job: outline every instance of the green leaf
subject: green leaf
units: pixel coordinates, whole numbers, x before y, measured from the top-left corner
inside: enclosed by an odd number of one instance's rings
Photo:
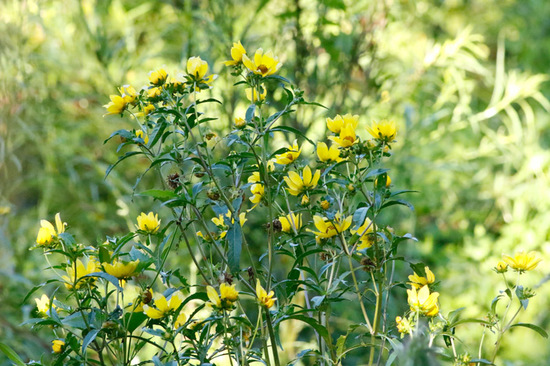
[[[138,194],[141,196],[148,196],[163,202],[178,197],[177,194],[172,191],[166,190],[162,190],[150,189],[152,190],[147,190]]]
[[[99,277],[104,279],[112,283],[119,291],[120,291],[124,290],[120,287],[119,282],[119,280],[115,277],[107,273],[103,272],[96,272],[83,276],[83,278],[88,277]]]
[[[234,223],[229,229],[226,236],[229,244],[228,249],[227,257],[231,272],[235,273],[239,272],[240,268],[240,261],[242,246],[242,229],[239,222],[238,218],[236,218]]]
[[[516,327],[523,327],[531,329],[540,334],[542,337],[547,338],[548,338],[548,333],[542,328],[536,325],[529,323],[517,323],[510,326],[510,329]]]
[[[126,313],[124,316],[124,323],[128,332],[132,333],[148,318],[146,314],[142,312],[134,312],[132,313]]]
[[[326,328],[320,324],[314,319],[303,315],[291,315],[287,317],[284,317],[281,321],[290,319],[294,319],[299,320],[306,323],[315,329],[316,332],[329,344],[330,344],[330,341],[328,332]]]
[[[292,127],[286,126],[278,126],[271,129],[269,130],[271,131],[290,132],[302,137],[308,141],[308,142],[314,146],[316,146],[315,142],[314,142],[310,139],[302,132]]]
[[[100,330],[101,329],[93,329],[84,337],[82,345],[82,352],[83,354],[86,353],[86,350],[88,346],[96,337]]]
[[[110,173],[119,163],[128,158],[135,155],[144,154],[140,151],[131,151],[129,152],[128,152],[118,159],[117,162],[109,166],[106,171],[104,179],[107,178],[107,177]]]
[[[12,348],[5,344],[0,342],[0,352],[1,352],[18,366],[25,366],[25,364],[22,360]]]
[[[247,123],[250,123],[252,120],[253,119],[256,106],[255,104],[251,104],[247,110],[245,115],[245,119]]]

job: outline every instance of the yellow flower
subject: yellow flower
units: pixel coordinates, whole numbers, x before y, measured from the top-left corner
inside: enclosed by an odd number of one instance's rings
[[[244,118],[238,117],[236,117],[235,120],[235,127],[239,129],[241,129],[245,127],[246,126],[246,122]]]
[[[65,342],[62,340],[57,339],[52,341],[52,351],[57,354],[58,354],[62,353],[65,347]]]
[[[386,174],[386,188],[390,188],[389,187],[391,184],[391,180],[390,176]],[[378,187],[378,178],[376,178],[374,183],[376,187],[377,185]]]
[[[356,141],[357,137],[355,131],[356,125],[350,122],[345,123],[341,129],[338,137],[332,136],[328,136],[331,140],[342,148],[346,148],[352,146]]]
[[[208,63],[199,57],[190,57],[187,62],[187,72],[189,76],[191,76],[197,86],[196,85],[195,90],[200,91],[198,84],[205,84],[210,85],[217,75],[212,75],[205,77],[208,70]]]
[[[149,72],[149,81],[154,85],[162,85],[166,81],[168,76],[166,71],[162,68],[159,69],[154,71]]]
[[[242,60],[245,66],[252,72],[263,77],[271,75],[275,73],[281,65],[278,60],[278,57],[273,56],[273,53],[270,51],[264,54],[263,49],[259,48],[255,53],[253,60],[249,59],[247,55],[245,54],[242,55]]]
[[[64,232],[67,224],[61,221],[60,213],[56,213],[55,218],[56,227],[55,228],[49,221],[45,220],[41,220],[41,227],[39,230],[36,241],[38,245],[43,246],[48,246],[53,244],[58,240],[58,235]]]
[[[328,200],[325,200],[321,201],[320,205],[323,210],[328,210],[330,207],[330,202]]]
[[[326,119],[327,127],[330,131],[336,134],[340,133],[342,128],[347,124],[350,124],[354,130],[357,126],[359,121],[359,116],[357,115],[345,114],[344,116],[338,115],[335,116],[334,119],[328,118]]]
[[[126,279],[133,276],[140,261],[138,260],[128,262],[120,261],[117,259],[115,259],[112,264],[108,263],[102,263],[105,272],[119,279]]]
[[[410,306],[410,310],[430,317],[435,316],[439,313],[439,308],[437,302],[440,293],[434,292],[430,294],[429,287],[425,284],[417,293],[417,289],[413,287],[411,290],[407,290],[408,298],[408,302]]]
[[[50,305],[51,303],[51,308],[55,310],[56,306],[53,302],[54,298],[51,301],[47,295],[43,294],[41,298],[35,298],[36,305],[39,313],[44,315],[48,314],[48,312],[50,309]]]
[[[87,283],[93,284],[95,280],[94,278],[81,278],[92,273],[100,271],[98,270],[99,264],[95,259],[89,259],[86,267],[83,262],[79,258],[74,263],[67,267],[66,270],[67,276],[62,276],[62,278],[65,282],[65,287],[70,290],[74,288],[75,289],[79,289],[83,285]]]
[[[139,117],[143,117],[148,115],[153,111],[155,110],[155,106],[152,104],[148,104],[143,107],[142,108],[141,112],[135,113],[135,115]],[[159,90],[159,91],[161,90],[157,88],[153,88]]]
[[[251,192],[254,196],[250,197],[250,201],[255,204],[258,204],[261,200],[265,192],[265,189],[263,184],[258,183],[256,184],[251,185]]]
[[[267,92],[266,88],[262,85],[260,87],[260,93],[257,92],[256,88],[246,88],[245,91],[246,97],[250,102],[254,103],[265,100],[267,93]]]
[[[181,312],[180,313],[174,323],[174,328],[178,329],[179,328],[184,325],[187,321],[187,317],[185,313]]]
[[[338,162],[342,161],[342,158],[340,158],[340,151],[336,146],[332,145],[329,149],[325,143],[323,142],[319,142],[317,146],[317,155],[320,161],[325,162]]]
[[[219,217],[215,217],[210,220],[217,226],[223,228],[227,227],[224,220],[224,215],[219,215]],[[247,220],[245,212],[241,212],[239,215],[239,220],[241,227],[242,227]],[[232,218],[231,213],[229,210],[225,215],[225,217],[230,218],[231,218],[231,223],[233,224],[234,223],[234,219]]]
[[[179,292],[175,292],[170,296],[169,301],[164,295],[159,295],[154,301],[154,307],[147,305],[143,305],[143,310],[148,317],[154,319],[160,319],[164,317],[173,311],[177,310],[180,306],[184,300],[183,295]]]
[[[287,165],[297,160],[301,152],[301,148],[298,147],[298,145],[297,140],[294,140],[293,144],[288,146],[288,151],[284,153],[276,155],[275,158],[275,162],[278,164],[283,165]]]
[[[420,276],[415,273],[413,275],[409,275],[408,277],[410,282],[409,284],[414,287],[414,288],[419,289],[424,286],[427,285],[433,284],[435,281],[435,277],[433,273],[429,268],[430,267],[426,266],[425,271],[426,277],[424,277]]]
[[[210,305],[218,309],[229,309],[233,307],[233,303],[237,301],[239,293],[235,288],[235,284],[231,285],[225,283],[220,284],[220,296],[217,292],[212,286],[207,286],[207,294],[210,301]]]
[[[127,104],[133,103],[137,97],[137,94],[136,89],[129,85],[125,85],[119,88],[119,90],[121,96]]]
[[[371,247],[373,243],[372,233],[373,231],[373,224],[371,220],[367,217],[362,225],[356,230],[350,230],[351,234],[355,234],[359,235],[360,244],[357,247],[358,250],[360,250]]]
[[[537,267],[537,265],[543,260],[539,256],[537,252],[533,251],[526,253],[522,250],[521,250],[512,257],[508,255],[503,255],[504,262],[513,269],[520,272],[532,270]]]
[[[192,76],[196,79],[199,80],[203,79],[206,74],[208,70],[208,63],[200,58],[201,57],[190,57],[187,61],[187,73]]]
[[[137,223],[136,228],[144,232],[152,234],[156,233],[160,227],[161,220],[158,219],[158,214],[154,214],[152,211],[147,214],[142,212],[137,218]]]
[[[307,195],[303,195],[301,201],[301,205],[303,206],[307,206],[310,202],[310,200],[308,196]]]
[[[256,294],[258,301],[261,306],[266,308],[268,309],[272,307],[274,305],[276,298],[273,298],[275,292],[271,291],[269,293],[262,287],[259,279],[257,279],[256,290]]]
[[[135,134],[136,134],[136,137],[141,138],[144,142],[146,144],[148,143],[149,139],[148,135],[144,133],[144,131],[140,129],[141,130],[137,130]]]
[[[398,330],[401,335],[402,339],[405,334],[409,334],[412,332],[412,328],[410,323],[408,319],[397,316],[396,319],[396,325]]]
[[[397,131],[396,125],[394,121],[382,120],[378,122],[373,122],[372,126],[366,128],[367,130],[375,139],[386,142],[391,142],[395,139]]]
[[[352,216],[349,216],[343,219],[339,212],[335,214],[333,221],[331,221],[327,218],[317,215],[313,216],[314,224],[318,232],[313,231],[309,229],[307,231],[314,233],[316,237],[323,238],[330,238],[335,236],[343,232],[348,229],[351,225],[352,221]]]
[[[311,170],[307,165],[303,171],[301,176],[297,173],[293,171],[289,172],[287,177],[283,177],[283,178],[287,184],[289,193],[296,196],[304,192],[307,189],[315,188],[320,178],[320,171],[316,170],[313,176]]]
[[[287,233],[296,232],[302,227],[302,214],[297,214],[297,215],[292,212],[291,213],[285,216],[278,217],[282,227],[282,231]]]
[[[246,51],[244,47],[241,43],[241,41],[237,41],[239,42],[233,43],[233,47],[231,49],[231,54],[232,60],[225,61],[224,64],[227,66],[235,66],[242,62],[243,55],[246,55]]]
[[[495,268],[496,272],[500,273],[504,273],[507,272],[508,266],[504,261],[499,261],[496,266]]]

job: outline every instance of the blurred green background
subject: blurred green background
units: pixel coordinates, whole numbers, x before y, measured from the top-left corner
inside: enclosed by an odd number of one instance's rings
[[[228,59],[231,43],[240,39],[250,53],[256,48],[273,49],[284,63],[281,74],[297,83],[308,98],[326,105],[330,110],[304,108],[286,122],[316,138],[323,134],[325,117],[341,113],[360,114],[363,126],[375,119],[394,118],[399,126],[398,139],[390,165],[392,182],[397,189],[413,188],[419,192],[409,196],[417,212],[397,211],[387,222],[398,231],[411,232],[421,240],[403,249],[405,257],[428,263],[440,281],[441,302],[444,313],[465,305],[467,314],[482,317],[501,285],[499,276],[490,271],[502,254],[522,249],[540,251],[545,259],[536,271],[527,275],[524,285],[537,289],[524,320],[550,329],[550,246],[550,135],[548,66],[550,59],[550,3],[545,0],[428,0],[424,1],[282,0],[243,1],[127,0],[40,1],[3,0],[0,5],[0,228],[0,337],[26,359],[39,359],[42,352],[50,352],[50,338],[18,325],[28,317],[34,302],[20,303],[28,291],[43,280],[44,261],[38,252],[28,252],[36,237],[40,219],[52,219],[58,211],[81,242],[94,243],[131,227],[140,210],[151,210],[149,201],[132,197],[132,186],[146,162],[132,161],[103,180],[106,168],[117,159],[113,144],[102,143],[117,128],[134,128],[130,120],[103,116],[109,94],[115,94],[118,85],[145,85],[148,71],[164,65],[168,71],[183,70],[185,59],[200,54],[220,76],[212,92],[226,103],[215,112],[221,119],[212,127],[222,133],[246,104],[221,61]],[[507,365],[549,365],[550,349],[546,340],[526,329],[518,329],[505,339],[501,354]],[[475,352],[482,328],[474,325],[459,329],[460,348]],[[405,293],[395,295],[402,302],[396,314],[406,309]],[[405,267],[400,277],[412,273]]]

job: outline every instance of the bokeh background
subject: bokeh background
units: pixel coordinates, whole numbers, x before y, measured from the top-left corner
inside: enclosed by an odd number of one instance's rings
[[[329,110],[304,108],[285,122],[315,138],[323,135],[325,118],[340,113],[360,114],[363,126],[374,119],[393,118],[399,125],[398,139],[390,165],[394,187],[419,191],[408,196],[417,211],[398,210],[387,221],[399,232],[411,232],[420,242],[406,244],[401,253],[408,258],[428,263],[439,279],[443,312],[466,306],[465,314],[482,318],[501,285],[499,276],[490,271],[502,254],[521,249],[540,251],[545,260],[524,282],[538,293],[522,319],[550,329],[550,180],[550,85],[547,74],[550,61],[550,2],[543,0],[359,0],[238,0],[81,0],[3,0],[0,4],[0,248],[0,340],[12,346],[24,359],[39,359],[42,353],[51,351],[49,337],[18,325],[30,316],[34,302],[21,303],[27,292],[43,280],[44,261],[38,252],[30,252],[42,218],[51,220],[58,211],[81,243],[97,243],[116,233],[133,227],[133,219],[143,210],[151,210],[151,202],[133,196],[135,179],[146,165],[134,160],[104,179],[105,169],[117,159],[113,144],[102,144],[113,130],[133,127],[130,120],[104,116],[103,106],[122,84],[144,85],[149,71],[164,65],[169,72],[184,69],[184,60],[200,54],[220,76],[212,93],[224,101],[224,106],[212,112],[220,118],[211,127],[221,133],[229,128],[235,114],[247,107],[243,94],[230,86],[235,81],[221,62],[228,58],[231,43],[240,39],[249,51],[259,48],[272,49],[285,64],[280,73],[304,89],[306,98],[324,104]],[[550,359],[549,342],[528,329],[516,329],[505,340],[501,353],[506,365],[549,365]],[[457,330],[462,346],[474,353],[482,328],[473,324]],[[395,296],[402,299],[398,314],[406,308],[405,294]],[[412,272],[409,268],[400,268],[402,278]],[[182,268],[189,261],[182,256],[178,259]],[[10,364],[0,354],[0,364]]]

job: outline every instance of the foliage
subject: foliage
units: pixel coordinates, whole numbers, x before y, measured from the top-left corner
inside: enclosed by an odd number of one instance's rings
[[[64,3],[7,1],[2,4],[1,79],[1,127],[1,242],[4,259],[2,266],[2,327],[0,337],[27,358],[37,358],[51,344],[15,326],[29,317],[32,305],[20,308],[21,300],[33,285],[43,281],[43,259],[27,251],[38,230],[38,220],[61,211],[71,224],[71,233],[89,243],[102,243],[104,238],[134,227],[133,218],[141,211],[152,211],[148,200],[132,194],[135,178],[146,166],[147,160],[134,160],[102,179],[107,166],[115,161],[114,139],[103,149],[98,142],[115,130],[128,127],[124,120],[100,118],[104,96],[123,83],[142,84],[148,71],[164,64],[171,73],[189,57],[201,53],[215,70],[224,70],[213,61],[228,59],[227,45],[236,40],[277,50],[286,67],[280,73],[295,82],[307,97],[331,108],[328,113],[321,109],[303,108],[285,117],[285,123],[316,141],[323,136],[325,116],[353,112],[361,115],[362,122],[393,116],[401,134],[388,164],[394,185],[419,191],[406,197],[417,207],[415,216],[402,209],[383,219],[400,231],[413,233],[423,244],[403,246],[405,258],[424,258],[456,296],[441,296],[443,308],[467,307],[468,316],[487,312],[499,279],[485,274],[503,252],[511,252],[519,246],[548,254],[547,199],[543,194],[548,184],[545,172],[548,168],[546,99],[538,92],[548,90],[543,77],[530,72],[547,72],[541,62],[544,50],[545,1],[505,2],[485,1],[470,2],[394,2],[390,3],[352,2],[219,2],[89,1]],[[221,137],[232,127],[234,117],[247,111],[241,89],[229,87],[230,79],[221,76],[211,93],[225,104],[211,108],[220,119],[209,123]],[[502,358],[532,365],[545,359],[543,340],[534,333],[521,351],[510,346],[531,336],[520,328],[503,339]],[[534,280],[529,283],[541,295],[525,315],[534,323],[548,327],[548,289]],[[462,339],[480,339],[478,327],[466,326],[459,331]],[[246,233],[253,243],[265,237],[263,230],[252,228]],[[404,277],[411,272],[407,267],[396,266],[396,275]],[[277,92],[277,83],[272,83],[268,96]],[[278,95],[269,100],[280,110]],[[477,281],[463,281],[465,272]],[[153,185],[146,175],[140,184]],[[395,296],[404,304],[404,294]]]

